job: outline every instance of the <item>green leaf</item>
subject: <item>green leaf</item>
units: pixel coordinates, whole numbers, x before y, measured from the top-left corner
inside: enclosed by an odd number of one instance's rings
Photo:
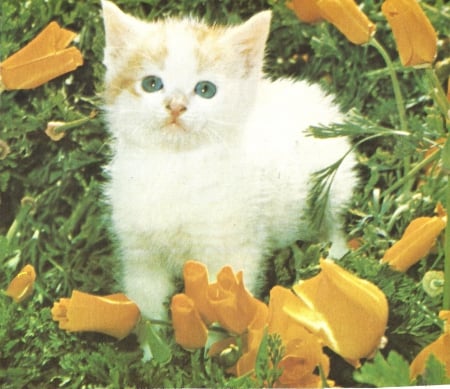
[[[427,360],[425,370],[422,375],[418,379],[417,385],[437,385],[450,384],[450,379],[447,375],[446,369],[445,365],[432,354],[431,353]]]
[[[263,382],[266,377],[268,368],[269,353],[268,332],[267,326],[264,331],[264,334],[259,347],[256,359],[255,368],[256,377]]]
[[[357,382],[373,385],[377,387],[396,386],[406,386],[410,385],[409,370],[409,364],[401,355],[394,351],[391,351],[386,360],[379,351],[372,362],[367,362],[358,370],[354,372],[353,377]]]
[[[138,339],[140,343],[141,347],[145,351],[149,349],[151,356],[144,355],[144,359],[148,360],[152,358],[153,359],[160,364],[167,364],[172,359],[172,354],[170,349],[167,343],[162,340],[155,330],[153,324],[148,320],[144,320],[138,324]]]

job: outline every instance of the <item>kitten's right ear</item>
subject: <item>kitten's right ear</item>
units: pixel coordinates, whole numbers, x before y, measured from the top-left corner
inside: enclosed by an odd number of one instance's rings
[[[104,60],[106,64],[123,53],[123,49],[127,47],[133,35],[133,31],[138,21],[133,17],[124,13],[116,5],[111,2],[106,0],[102,0],[103,17],[105,30],[105,58]]]

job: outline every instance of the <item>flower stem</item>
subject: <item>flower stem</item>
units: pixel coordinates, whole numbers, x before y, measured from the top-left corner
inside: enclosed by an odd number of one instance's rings
[[[400,86],[394,65],[389,55],[382,45],[377,41],[375,37],[372,37],[368,43],[377,50],[383,58],[390,76],[399,117],[400,127],[401,131],[408,131],[408,126],[406,113],[404,101],[401,91]],[[407,155],[403,160],[405,173],[406,174],[410,171],[410,159]],[[408,181],[405,184],[405,188],[407,188]]]
[[[382,45],[376,40],[373,36],[369,42],[369,44],[377,50],[383,58],[386,64],[391,80],[393,88],[398,114],[399,114],[400,128],[403,132],[408,130],[405,107],[404,101],[402,96],[400,86],[395,70],[394,65],[389,55]]]

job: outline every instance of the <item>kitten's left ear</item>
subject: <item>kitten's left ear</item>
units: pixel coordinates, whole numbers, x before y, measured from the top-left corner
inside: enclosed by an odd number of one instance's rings
[[[240,53],[246,57],[246,64],[254,67],[261,66],[263,60],[266,41],[269,34],[272,12],[268,10],[269,11],[263,11],[258,13],[242,24],[231,29],[225,37]]]
[[[105,30],[105,63],[110,63],[115,57],[119,57],[123,54],[123,50],[127,47],[134,36],[134,31],[139,21],[135,18],[121,11],[116,5],[111,2],[106,0],[102,0],[103,17]]]

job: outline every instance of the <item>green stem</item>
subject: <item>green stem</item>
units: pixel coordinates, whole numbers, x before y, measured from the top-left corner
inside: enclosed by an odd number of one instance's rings
[[[383,58],[386,64],[391,80],[393,88],[396,103],[399,116],[400,125],[400,129],[407,132],[408,128],[404,101],[401,92],[400,86],[395,69],[394,65],[389,55],[382,45],[373,37],[372,37],[369,43],[372,46],[378,51]]]
[[[441,83],[432,67],[428,66],[425,70],[426,70],[426,74],[431,85],[431,95],[436,104],[440,111],[445,117],[448,115],[450,108],[450,103],[447,98],[446,94],[442,87]]]

